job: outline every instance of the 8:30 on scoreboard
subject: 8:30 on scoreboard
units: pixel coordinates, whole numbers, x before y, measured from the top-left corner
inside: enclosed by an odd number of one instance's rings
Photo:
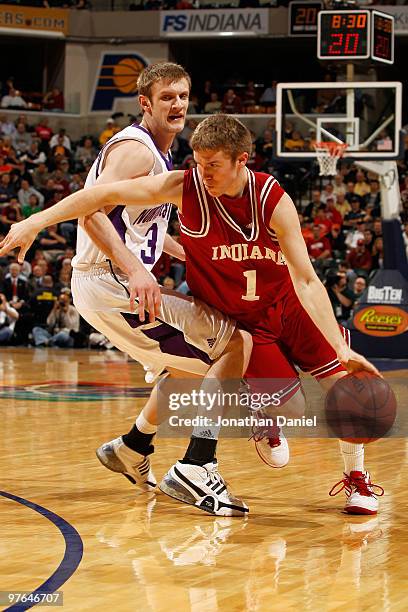
[[[368,10],[354,10],[350,11],[344,10],[339,11],[322,11],[319,15],[318,44],[318,55],[319,59],[368,59],[370,56],[370,15]]]

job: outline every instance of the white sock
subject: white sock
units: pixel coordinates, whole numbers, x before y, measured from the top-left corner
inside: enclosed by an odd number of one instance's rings
[[[351,471],[357,471],[364,472],[364,444],[359,444],[351,443],[339,440],[340,448],[343,457],[344,463],[344,471],[348,476]]]
[[[143,433],[148,434],[153,434],[157,432],[157,425],[152,424],[144,418],[143,411],[142,411],[137,418],[135,424],[138,430]]]

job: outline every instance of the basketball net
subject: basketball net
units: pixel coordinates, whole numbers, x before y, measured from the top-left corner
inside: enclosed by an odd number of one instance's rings
[[[337,163],[340,157],[342,157],[345,151],[348,146],[347,143],[325,142],[317,142],[313,144],[320,169],[320,176],[334,176],[337,172]]]

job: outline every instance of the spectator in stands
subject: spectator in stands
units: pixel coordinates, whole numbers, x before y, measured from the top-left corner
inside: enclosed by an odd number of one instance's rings
[[[229,88],[226,92],[223,98],[222,105],[222,111],[226,113],[234,114],[238,114],[242,113],[242,105],[240,97],[236,94],[233,88]]]
[[[39,164],[45,163],[47,159],[46,155],[44,151],[39,151],[39,146],[37,141],[33,141],[30,146],[28,151],[20,157],[20,161],[24,161],[28,170],[31,171],[38,167]]]
[[[32,208],[33,206],[33,201],[29,198],[34,195],[37,199],[37,206],[41,210],[44,204],[44,196],[37,190],[26,180],[21,180],[21,186],[18,192],[18,199],[22,209],[24,217],[30,216],[30,214],[33,214]],[[27,210],[27,206],[31,211],[28,215],[25,212],[25,207]]]
[[[92,164],[97,157],[98,153],[93,144],[92,138],[88,137],[85,137],[82,144],[78,146],[76,150],[74,155],[74,159],[76,164],[76,169],[82,172],[86,164]]]
[[[21,265],[15,262],[10,264],[8,274],[6,274],[3,284],[3,293],[5,294],[7,301],[12,303],[14,308],[19,311],[23,307],[29,296],[28,291],[27,279],[21,274]]]
[[[343,223],[343,219],[340,213],[336,208],[335,205],[335,201],[333,197],[328,197],[326,201],[326,217],[332,222],[330,223],[335,223],[339,225],[341,227]]]
[[[118,126],[113,118],[108,118],[106,121],[106,128],[100,133],[99,138],[99,142],[101,146],[104,146],[108,140],[113,137],[116,133],[120,131],[120,127]]]
[[[326,234],[331,230],[332,222],[326,210],[326,206],[322,203],[319,207],[315,217],[313,221],[314,225],[320,227],[320,237]]]
[[[329,232],[325,236],[330,243],[331,251],[334,257],[338,259],[342,258],[346,250],[345,239],[341,230],[341,226],[337,223],[333,223]]]
[[[372,255],[372,251],[374,243],[374,236],[373,232],[369,229],[365,229],[363,233],[364,233],[364,243],[366,247],[366,248]]]
[[[0,175],[4,174],[5,173],[11,173],[11,172],[16,166],[7,162],[7,161],[4,157],[0,155]]]
[[[348,181],[346,185],[346,191],[345,198],[347,202],[351,204],[352,199],[356,199],[356,196],[360,202],[360,198],[355,194],[355,183],[352,181]]]
[[[364,239],[358,239],[356,248],[351,249],[346,258],[346,259],[350,265],[355,271],[358,274],[366,273],[367,274],[372,270],[373,264],[372,257],[370,251],[366,247]]]
[[[43,274],[43,268],[38,265],[33,266],[31,274],[28,279],[28,285],[29,293],[31,294],[38,289],[43,286],[44,275]]]
[[[55,224],[51,225],[40,233],[38,242],[40,246],[44,252],[44,258],[48,261],[53,261],[63,252],[66,245],[67,241],[58,231],[58,226]]]
[[[255,106],[257,103],[257,94],[254,81],[250,80],[247,84],[242,96],[242,107],[248,111],[248,108]]]
[[[2,293],[0,293],[0,345],[8,345],[10,342],[13,336],[16,322],[19,318],[19,314],[16,309],[11,306],[8,302],[5,295]]]
[[[379,237],[382,237],[383,233],[382,228],[382,223],[381,219],[376,219],[373,224],[373,228],[374,238],[375,239]]]
[[[16,151],[18,157],[25,153],[30,149],[32,142],[32,135],[28,132],[24,123],[20,122],[17,125],[16,133],[12,137],[12,145]]]
[[[23,218],[27,218],[43,209],[44,200],[44,196],[40,193],[35,190],[35,192],[29,194],[28,200],[26,204],[21,205],[21,210]],[[41,199],[38,197],[41,196]]]
[[[320,206],[322,204],[321,199],[321,191],[318,189],[314,189],[312,192],[312,200],[306,206],[303,212],[305,218],[312,219],[315,217]]]
[[[57,141],[55,145],[51,147],[51,160],[56,167],[60,161],[64,159],[69,159],[71,155],[71,151],[64,145],[65,137],[61,135],[57,136]]]
[[[45,109],[51,110],[55,112],[64,112],[64,99],[62,91],[56,87],[50,91],[45,94],[43,98],[43,104]]]
[[[305,149],[305,141],[301,133],[297,130],[293,130],[291,137],[286,139],[284,145],[285,143],[285,149],[289,151],[301,151]]]
[[[383,248],[383,237],[378,235],[374,242],[372,253],[373,269],[383,268],[384,249]]]
[[[272,106],[272,107],[276,105],[276,93],[277,81],[272,81],[270,86],[266,88],[260,97],[259,101],[263,106],[267,107]]]
[[[273,151],[273,132],[269,129],[264,129],[262,136],[255,141],[255,149],[257,154],[261,157],[262,161],[268,160],[272,157]]]
[[[365,225],[363,221],[359,220],[354,227],[347,231],[345,239],[345,243],[348,249],[353,249],[357,247],[358,240],[364,240]]]
[[[69,188],[71,194],[83,188],[84,186],[84,181],[79,173],[76,173],[72,175],[71,180],[69,184]]]
[[[46,188],[47,183],[50,178],[50,174],[48,168],[46,164],[41,162],[33,172],[32,177],[34,185],[37,189],[42,190]]]
[[[11,198],[16,197],[15,187],[13,183],[11,182],[11,178],[10,174],[6,172],[0,176],[0,205],[10,202]]]
[[[23,218],[21,207],[16,197],[12,197],[7,205],[4,206],[1,211],[0,222],[1,231],[6,233],[10,230],[11,225],[22,220]]]
[[[370,185],[366,182],[366,178],[364,173],[362,170],[358,170],[356,174],[356,182],[354,188],[354,194],[360,197],[362,202],[365,202],[366,197],[370,194],[371,190]]]
[[[344,220],[344,226],[347,228],[355,228],[358,221],[363,221],[365,215],[361,208],[360,203],[360,199],[354,195],[350,202],[351,207],[351,211],[345,215]]]
[[[343,177],[341,174],[337,174],[334,178],[333,191],[333,193],[336,197],[341,194],[345,197],[346,191],[346,186],[344,182]]]
[[[33,276],[35,270],[35,279],[31,279],[30,285],[32,288],[32,293],[28,304],[30,312],[32,316],[32,325],[46,329],[47,318],[53,308],[54,304],[58,298],[59,293],[54,287],[53,277],[48,274],[42,274],[43,270],[42,266],[33,266]]]
[[[3,136],[10,137],[15,133],[16,129],[15,124],[5,115],[1,115],[0,118],[0,132]]]
[[[313,239],[313,224],[311,220],[307,218],[306,219],[302,213],[298,213],[299,222],[301,226],[301,232],[303,237],[306,244],[306,246],[309,242],[309,241]]]
[[[331,257],[331,248],[330,244],[328,240],[325,236],[321,236],[321,229],[319,225],[313,225],[313,238],[309,242],[307,246],[308,252],[312,262],[323,262]]]
[[[367,281],[365,276],[358,275],[354,281],[353,286],[353,292],[354,304],[360,298],[366,289],[367,287]]]
[[[74,346],[74,340],[72,332],[79,332],[80,317],[74,306],[70,302],[70,291],[66,289],[62,289],[60,294],[47,318],[47,329],[37,326],[33,328],[32,333],[35,346],[43,347],[46,346],[54,346],[62,348],[70,348]]]
[[[35,128],[35,132],[39,139],[42,145],[45,145],[46,150],[53,135],[53,130],[49,127],[48,122],[48,117],[42,117],[39,122]],[[41,148],[44,150],[44,147]]]
[[[210,114],[218,112],[220,112],[222,107],[222,103],[218,98],[218,93],[216,92],[211,92],[210,95],[210,101],[206,102],[205,106],[204,107],[204,113]]]
[[[27,102],[21,97],[21,92],[13,88],[10,88],[9,93],[3,96],[1,100],[1,104],[0,104],[2,108],[9,108],[13,109],[22,108],[27,108]]]
[[[370,193],[366,197],[365,202],[366,200],[366,205],[372,205],[375,211],[375,216],[380,216],[381,194],[379,181],[375,179],[372,179],[369,184],[370,188]]]
[[[325,185],[323,192],[321,194],[321,202],[325,204],[330,197],[334,202],[336,201],[336,197],[334,193],[334,187],[333,183],[330,182]]]
[[[63,137],[62,146],[66,149],[71,152],[71,143],[70,139],[66,133],[66,130],[62,127],[58,132],[51,137],[49,144],[50,149],[53,150],[51,149],[60,143],[59,139],[61,136]]]
[[[353,305],[353,295],[347,286],[347,279],[345,274],[341,272],[337,272],[332,274],[328,274],[325,285],[333,310],[335,317],[339,322],[344,323],[349,317],[352,305]]]

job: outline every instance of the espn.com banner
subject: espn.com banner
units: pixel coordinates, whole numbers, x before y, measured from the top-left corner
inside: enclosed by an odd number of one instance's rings
[[[268,34],[269,30],[269,16],[268,9],[251,9],[205,10],[201,9],[199,10],[175,11],[161,11],[160,26],[160,36],[180,37],[193,36],[215,36],[227,33],[244,33],[252,35]]]

